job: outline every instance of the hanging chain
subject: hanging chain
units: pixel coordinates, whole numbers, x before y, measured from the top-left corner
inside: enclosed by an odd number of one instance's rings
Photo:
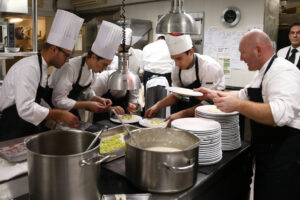
[[[125,42],[126,38],[125,25],[126,20],[124,19],[126,19],[125,14],[125,0],[122,0],[122,11],[121,16],[123,20],[122,27],[122,38],[123,36],[122,41],[122,52],[127,52],[126,49],[126,40]]]

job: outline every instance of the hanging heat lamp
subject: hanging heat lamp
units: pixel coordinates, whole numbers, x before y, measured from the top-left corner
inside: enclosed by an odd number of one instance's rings
[[[171,9],[171,10],[168,14],[164,15],[160,18],[156,27],[156,33],[161,34],[170,34],[176,36],[186,34],[200,34],[200,30],[197,25],[193,17],[186,13],[183,9],[184,0],[172,0]]]
[[[122,28],[122,51],[115,54],[118,56],[118,67],[117,71],[113,72],[110,76],[108,80],[108,88],[111,90],[136,90],[140,88],[140,80],[137,74],[134,73],[129,70],[129,57],[131,54],[126,50],[125,39],[126,41],[125,32],[125,24],[126,20],[125,15],[125,8],[124,10],[125,4],[125,0],[123,0],[122,3],[122,21],[123,19]]]

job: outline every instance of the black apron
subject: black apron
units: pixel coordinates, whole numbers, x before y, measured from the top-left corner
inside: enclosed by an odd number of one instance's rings
[[[125,113],[128,113],[127,106],[128,108],[129,96],[129,92],[127,89],[126,95],[123,97],[117,98],[111,95],[110,90],[105,94],[101,96],[104,98],[106,98],[111,100],[112,102],[112,106],[120,106],[124,109]],[[108,112],[101,112],[99,113],[94,113],[93,120],[94,123],[98,121],[100,121],[105,119],[109,119],[110,117],[110,113]]]
[[[282,127],[276,127],[255,122],[256,121],[251,120],[252,138],[252,146],[256,165],[254,189],[254,200],[279,200],[286,199],[293,200],[300,199],[300,191],[299,193],[300,185],[299,183],[300,179],[300,130],[286,126]],[[259,88],[248,88],[248,95],[251,101],[263,103],[262,92],[262,82]],[[274,54],[263,76],[262,81],[265,75],[272,65],[273,61],[278,57]]]
[[[83,67],[85,63],[85,57],[83,57],[82,60],[80,69],[79,74],[76,81],[72,86],[72,89],[69,94],[68,97],[69,98],[77,101],[79,96],[80,96],[81,93],[90,87],[91,83],[89,83],[89,84],[85,86],[81,86],[79,83],[81,78],[82,72]],[[69,112],[71,112],[77,116],[79,117],[79,114],[77,109],[73,109]]]
[[[201,101],[194,97],[185,97],[185,95],[182,99],[175,104],[175,111],[173,106],[172,108],[172,113],[181,111],[182,110],[189,108],[196,105],[200,103],[200,102]],[[196,55],[194,53],[195,62],[195,66],[196,80],[191,84],[187,86],[184,86],[183,82],[182,84],[181,74],[182,70],[180,68],[179,71],[179,79],[182,87],[185,88],[192,89],[201,87],[201,81],[199,77],[199,72],[198,59]]]
[[[290,56],[289,53],[290,55],[291,48],[292,47],[290,47],[286,55],[285,59],[286,59],[287,61]],[[297,64],[295,64],[298,68],[299,70],[300,68],[300,56]],[[296,58],[295,59],[296,61]]]
[[[3,110],[1,119],[0,120],[0,128],[1,132],[0,137],[0,141],[1,141],[22,137],[41,132],[48,130],[48,129],[43,126],[44,121],[37,126],[36,126],[22,119],[18,114],[16,105],[15,104]],[[48,94],[47,95],[48,90],[40,85],[42,80],[42,58],[39,52],[38,54],[39,65],[40,71],[40,80],[35,99],[35,102],[39,104],[41,100],[41,98],[45,99]]]

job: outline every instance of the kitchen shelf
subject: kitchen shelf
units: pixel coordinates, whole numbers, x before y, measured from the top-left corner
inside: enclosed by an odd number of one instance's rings
[[[2,53],[0,53],[0,60],[3,59],[11,59],[15,57],[22,56],[28,56],[35,55],[38,53],[36,52],[18,52],[14,53],[4,52]]]

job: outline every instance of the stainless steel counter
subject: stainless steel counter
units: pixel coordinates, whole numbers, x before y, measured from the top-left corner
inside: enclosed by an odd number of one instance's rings
[[[249,191],[250,179],[251,173],[249,173],[249,164],[247,164],[249,160],[250,144],[243,142],[242,147],[238,150],[223,152],[223,159],[217,164],[205,167],[199,167],[197,177],[197,181],[193,187],[183,192],[168,194],[152,194],[151,199],[158,199],[162,200],[167,199],[190,199],[213,200],[218,199],[227,200],[240,200],[247,199]],[[146,191],[141,190],[128,181],[125,174],[125,158],[121,158],[102,165],[101,176],[99,182],[99,190],[101,194],[119,194],[123,193],[127,194],[138,193],[146,193]],[[9,198],[7,199],[24,200],[29,200],[28,194],[28,184],[27,175],[23,175],[8,181],[0,183],[0,193],[5,192]],[[19,142],[23,140],[23,138],[5,142],[0,142],[0,147]]]

